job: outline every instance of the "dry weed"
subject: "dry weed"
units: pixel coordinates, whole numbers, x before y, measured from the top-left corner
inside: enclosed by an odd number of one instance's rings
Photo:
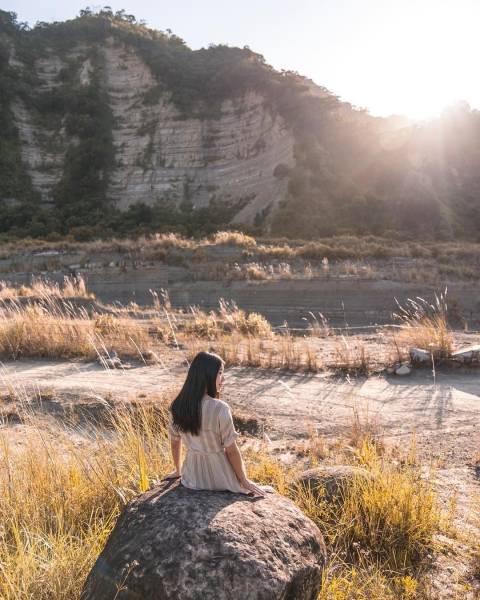
[[[317,524],[325,537],[328,546],[347,563],[381,565],[384,570],[397,574],[402,574],[418,565],[433,548],[434,536],[440,524],[437,500],[431,483],[421,476],[420,470],[410,465],[399,465],[380,456],[375,446],[366,440],[356,453],[357,463],[368,471],[372,477],[354,477],[350,485],[338,503],[329,503],[307,488],[297,487],[297,501],[303,509]]]
[[[0,566],[0,598],[7,600],[22,600],[29,597],[38,600],[71,600],[79,597],[83,582],[111,530],[123,504],[138,493],[147,490],[152,481],[165,474],[170,468],[165,418],[161,411],[142,407],[133,411],[126,407],[112,414],[108,436],[93,428],[89,445],[79,447],[72,442],[72,431],[58,432],[54,439],[49,439],[31,422],[30,435],[21,449],[10,447],[6,438],[0,438]]]
[[[398,332],[394,336],[393,342],[397,350],[398,358],[402,360],[407,357],[411,348],[416,347],[429,351],[434,362],[449,358],[453,350],[453,336],[448,324],[447,289],[443,294],[435,295],[434,303],[430,303],[423,298],[409,299],[404,307],[398,305],[398,312],[394,315],[400,322],[401,326]]]
[[[0,300],[14,300],[19,297],[35,297],[47,301],[54,298],[61,298],[65,299],[76,298],[93,298],[93,295],[87,291],[85,280],[81,276],[71,277],[66,276],[61,284],[44,279],[34,278],[29,286],[22,285],[18,286],[13,286],[4,281],[0,281]]]
[[[211,237],[210,243],[214,245],[232,245],[247,248],[255,247],[257,243],[254,238],[241,232],[233,231],[221,231],[223,232],[218,232]]]
[[[353,375],[368,375],[372,367],[372,361],[365,345],[362,341],[356,341],[342,335],[337,340],[334,352],[334,362],[329,366],[334,370]]]
[[[0,310],[0,355],[14,359],[22,357],[67,358],[81,357],[93,359],[99,356],[108,356],[114,352],[125,358],[140,358],[141,354],[150,349],[152,340],[148,333],[147,324],[125,317],[110,315],[103,315],[90,318],[85,311],[64,300],[58,301],[50,299],[38,304],[21,305],[14,302]]]
[[[369,264],[364,264],[359,262],[355,262],[348,260],[339,264],[336,269],[337,273],[341,276],[353,277],[367,279],[372,279],[377,277],[377,273],[373,266]]]
[[[383,452],[384,448],[383,439],[383,433],[378,416],[370,414],[368,404],[361,406],[354,404],[350,426],[349,443],[355,448],[362,448],[365,443],[373,444],[379,452]]]
[[[295,445],[295,451],[298,457],[302,457],[307,459],[309,467],[313,467],[319,464],[319,463],[332,455],[332,444],[327,441],[324,436],[320,435],[317,430],[310,426],[309,428],[308,437],[301,442]]]
[[[340,559],[333,557],[323,574],[322,585],[318,600],[419,600],[424,597],[421,592],[419,583],[415,577],[408,575],[389,577],[377,566],[367,564],[363,566],[354,566],[342,563]]]

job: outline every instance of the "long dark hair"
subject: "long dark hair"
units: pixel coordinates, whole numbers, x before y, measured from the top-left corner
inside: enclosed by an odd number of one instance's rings
[[[194,435],[198,435],[201,425],[201,401],[206,392],[212,398],[218,397],[218,392],[216,388],[216,378],[223,364],[223,360],[215,354],[206,352],[201,352],[196,355],[191,364],[184,384],[180,392],[173,402],[170,408],[173,418],[173,422],[181,431],[190,433]]]

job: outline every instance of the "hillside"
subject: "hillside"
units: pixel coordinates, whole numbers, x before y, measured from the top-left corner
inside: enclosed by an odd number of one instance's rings
[[[0,234],[40,237],[73,234],[78,240],[102,235],[174,230],[187,234],[208,233],[229,225],[255,232],[306,238],[342,233],[420,235],[430,238],[476,237],[480,228],[480,114],[461,104],[446,111],[439,120],[417,125],[400,118],[376,119],[295,73],[274,71],[261,56],[247,48],[219,46],[193,51],[175,34],[149,30],[129,14],[104,10],[94,14],[85,9],[76,19],[62,23],[39,23],[33,30],[18,22],[13,13],[0,12]]]

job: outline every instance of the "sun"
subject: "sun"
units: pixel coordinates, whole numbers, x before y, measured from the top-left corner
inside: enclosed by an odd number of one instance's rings
[[[426,85],[419,75],[418,79],[413,74],[409,72],[408,79],[385,86],[385,90],[379,90],[377,96],[371,103],[370,112],[384,116],[393,114],[404,115],[414,120],[426,120],[436,118],[449,106],[461,99],[451,92],[440,82],[431,81]]]
[[[368,108],[373,115],[403,114],[414,119],[426,119],[438,116],[444,108],[461,99],[473,102],[480,99],[480,86],[475,75],[475,59],[480,49],[476,27],[480,19],[480,3],[463,2],[461,6],[454,1],[428,0],[413,2],[386,2],[393,8],[385,13],[383,22],[375,24],[375,28],[366,40],[366,48],[362,49],[366,57],[364,69],[360,70],[355,83],[362,100],[359,104]]]

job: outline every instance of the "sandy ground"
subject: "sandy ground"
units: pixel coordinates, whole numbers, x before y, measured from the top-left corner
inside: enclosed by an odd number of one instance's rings
[[[320,435],[333,439],[350,431],[355,408],[363,421],[374,422],[386,440],[403,447],[408,446],[415,432],[418,451],[425,464],[435,467],[435,477],[441,499],[447,509],[453,500],[457,507],[455,522],[456,534],[438,541],[441,547],[433,573],[434,592],[438,598],[480,598],[480,591],[469,573],[469,564],[466,558],[473,540],[480,540],[480,376],[477,370],[437,372],[435,378],[431,371],[415,371],[407,377],[377,376],[361,379],[336,378],[324,374],[300,375],[244,368],[232,368],[227,371],[224,394],[234,410],[257,417],[264,425],[273,445],[298,440],[316,430]],[[14,388],[27,398],[39,391],[50,392],[61,401],[100,403],[106,398],[110,401],[149,397],[167,392],[170,396],[178,388],[185,374],[185,366],[178,363],[162,366],[137,366],[124,370],[106,370],[96,363],[37,360],[21,360],[0,365],[0,394],[6,395]],[[21,424],[11,420],[0,427],[20,443],[29,431]],[[0,401],[0,408],[4,411],[9,401]],[[465,582],[472,586],[471,590],[465,587]]]
[[[435,378],[430,370],[414,371],[409,377],[379,376],[358,379],[338,378],[323,374],[294,374],[277,371],[265,371],[249,368],[232,368],[227,370],[224,394],[234,409],[239,408],[263,419],[271,438],[301,437],[314,428],[323,435],[334,436],[345,432],[351,425],[353,409],[357,409],[363,419],[376,420],[387,436],[401,438],[415,433],[421,439],[425,437],[435,440],[430,452],[445,457],[445,450],[452,452],[448,457],[448,463],[462,464],[469,457],[465,447],[480,450],[480,375],[476,370],[437,372]],[[164,366],[139,366],[124,370],[106,370],[96,363],[41,360],[21,360],[2,363],[0,369],[0,390],[13,387],[24,391],[26,396],[30,396],[37,390],[51,390],[59,393],[66,392],[94,400],[106,397],[113,399],[129,399],[178,389],[186,368],[179,364]],[[457,442],[461,433],[461,444]]]

